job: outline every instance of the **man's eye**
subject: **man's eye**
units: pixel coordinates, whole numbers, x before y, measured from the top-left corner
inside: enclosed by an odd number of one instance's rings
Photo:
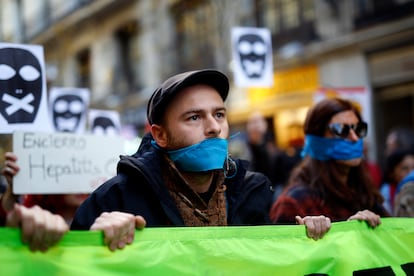
[[[225,113],[221,112],[219,112],[215,115],[219,118],[224,118],[225,117]]]
[[[193,115],[188,118],[191,120],[197,120],[199,117],[199,115]]]

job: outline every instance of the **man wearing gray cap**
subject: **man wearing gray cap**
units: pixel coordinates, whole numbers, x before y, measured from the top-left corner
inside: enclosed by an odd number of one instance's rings
[[[225,101],[229,91],[229,82],[225,75],[215,70],[198,70],[175,75],[164,82],[153,94],[148,102],[147,115],[152,132],[145,136],[136,154],[129,156],[122,156],[119,162],[117,175],[100,186],[79,208],[71,226],[71,230],[104,230],[105,242],[111,250],[122,248],[133,241],[135,228],[169,226],[216,226],[239,225],[261,225],[270,223],[269,210],[272,203],[272,193],[270,189],[270,181],[262,174],[247,171],[247,162],[240,160],[234,160],[229,156],[227,140],[229,133],[229,127],[226,115]],[[322,220],[318,217],[311,222],[318,226],[318,233],[329,228],[323,218],[323,227],[319,227]]]

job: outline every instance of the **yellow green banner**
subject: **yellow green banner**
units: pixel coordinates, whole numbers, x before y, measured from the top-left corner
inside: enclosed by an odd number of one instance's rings
[[[104,246],[102,232],[80,231],[70,231],[59,244],[45,253],[38,252],[33,253],[20,240],[20,233],[18,229],[0,228],[0,275],[69,275],[73,276],[92,275],[263,275],[414,275],[414,218],[386,218],[378,228],[372,229],[364,222],[356,221],[333,223],[331,229],[323,239],[315,241],[306,237],[304,226],[295,225],[285,226],[212,227],[148,228],[136,232],[135,242],[122,250],[112,252]]]

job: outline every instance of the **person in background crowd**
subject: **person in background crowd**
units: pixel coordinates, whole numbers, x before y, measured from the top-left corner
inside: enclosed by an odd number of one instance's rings
[[[381,167],[375,162],[369,159],[368,153],[369,149],[368,143],[365,139],[364,142],[364,152],[363,156],[364,156],[362,161],[371,176],[373,182],[376,188],[379,189],[382,183],[382,180],[383,176]]]
[[[12,185],[7,185],[5,192],[0,195],[0,225],[10,227],[21,228],[22,242],[28,244],[30,250],[35,251],[39,250],[43,252],[60,241],[64,234],[69,231],[69,226],[60,215],[53,214],[49,211],[41,208],[38,206],[33,206],[28,208],[18,203],[16,196],[12,194]],[[14,175],[14,171],[18,170],[14,163],[7,161],[2,171],[2,175],[4,175],[10,184]]]
[[[393,152],[398,149],[407,149],[414,150],[414,131],[412,128],[405,126],[399,126],[392,128],[388,133],[386,140],[385,157],[386,157]]]
[[[273,201],[277,200],[280,195],[286,186],[290,175],[293,169],[299,164],[302,159],[301,154],[300,156],[302,146],[303,146],[301,142],[297,141],[294,142],[298,142],[291,145],[285,150],[281,150],[273,156],[272,161],[272,170],[271,180],[274,185],[274,190]]]
[[[397,149],[388,155],[385,161],[384,180],[380,190],[382,195],[384,198],[384,206],[389,213],[393,214],[394,200],[396,192],[397,186],[403,179],[406,176],[414,169],[414,150],[406,149]]]
[[[262,113],[256,111],[251,114],[248,119],[246,125],[247,142],[250,153],[250,164],[249,169],[253,171],[260,172],[264,174],[269,178],[271,174],[271,160],[272,150],[269,145],[269,141],[268,124],[265,118]]]
[[[24,195],[18,200],[26,207],[32,207],[37,205],[42,208],[49,211],[54,214],[57,214],[63,217],[68,225],[70,225],[76,210],[85,199],[87,198],[88,194],[31,194],[29,195]],[[17,156],[11,152],[7,152],[5,155],[6,164],[5,168],[11,188],[12,186],[13,177],[20,171],[20,167],[17,164]]]
[[[278,197],[285,186],[291,171],[299,162],[301,160],[300,153],[301,143],[297,144],[292,144],[287,150],[278,149],[270,135],[268,127],[268,123],[262,113],[256,111],[250,115],[246,125],[247,141],[250,154],[250,164],[249,169],[253,171],[260,172],[266,175],[270,180],[273,193],[273,201]]]
[[[383,198],[373,184],[368,172],[362,164],[363,150],[363,139],[367,133],[367,124],[363,121],[359,112],[350,101],[335,98],[322,100],[309,110],[304,124],[305,142],[303,151],[304,159],[293,171],[286,188],[278,199],[273,205],[270,212],[270,217],[274,223],[295,223],[295,216],[312,216],[323,215],[330,218],[333,222],[348,220],[363,220],[373,227],[378,226],[381,222],[380,217],[389,215],[382,205]]]
[[[402,181],[398,184],[395,197],[394,204],[394,216],[399,217],[414,217],[414,169],[408,175],[404,177]]]
[[[100,230],[104,232],[105,242],[111,250],[122,248],[134,240],[135,229],[144,227],[177,226],[206,226],[255,225],[270,224],[269,211],[272,201],[269,178],[260,173],[247,171],[247,162],[230,158],[228,154],[228,141],[229,129],[225,104],[229,89],[228,77],[216,70],[200,70],[182,73],[169,78],[156,89],[148,102],[147,115],[152,131],[145,135],[136,154],[132,156],[122,156],[118,166],[117,175],[97,188],[79,208],[71,225],[72,230]],[[319,238],[321,232],[325,233],[330,227],[330,220],[320,216],[300,218],[299,223],[305,224],[309,236]]]

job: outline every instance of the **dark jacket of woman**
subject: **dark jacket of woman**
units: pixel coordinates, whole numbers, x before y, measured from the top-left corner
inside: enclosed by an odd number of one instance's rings
[[[295,223],[295,216],[316,216],[323,215],[329,217],[333,222],[346,220],[357,212],[367,209],[383,217],[391,216],[382,205],[382,199],[374,185],[361,185],[360,175],[362,174],[363,166],[351,168],[349,179],[348,186],[342,186],[336,179],[336,166],[339,171],[340,167],[336,165],[334,161],[324,162],[310,159],[308,156],[294,171],[292,175],[290,184],[280,196],[271,209],[270,216],[273,223],[282,224],[288,224]],[[328,187],[323,183],[333,183]],[[369,183],[369,179],[365,179],[364,183]],[[371,197],[363,195],[373,194]]]

